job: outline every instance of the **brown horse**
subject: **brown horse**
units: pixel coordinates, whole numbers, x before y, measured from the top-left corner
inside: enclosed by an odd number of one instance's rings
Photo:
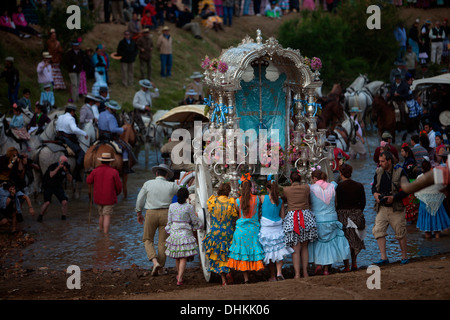
[[[112,145],[105,143],[99,143],[91,146],[86,152],[84,159],[84,167],[86,172],[88,173],[101,164],[101,161],[97,159],[100,158],[103,153],[109,153],[113,156],[115,160],[110,163],[110,166],[118,170],[122,178],[123,192],[125,198],[127,198],[127,184],[128,174],[123,173],[123,166],[122,155],[117,153]],[[132,166],[130,162],[130,167]]]
[[[321,111],[318,117],[317,124],[317,129],[325,129],[329,128],[333,131],[337,124],[341,122],[344,116],[344,112],[343,107],[340,102],[337,98],[330,98],[332,99],[325,98],[325,101],[322,97],[316,101],[321,104]]]
[[[372,106],[371,121],[377,123],[378,134],[380,138],[385,131],[389,132],[393,136],[392,142],[395,143],[395,136],[396,126],[395,111],[392,105],[385,100],[382,96],[375,96],[373,100]]]

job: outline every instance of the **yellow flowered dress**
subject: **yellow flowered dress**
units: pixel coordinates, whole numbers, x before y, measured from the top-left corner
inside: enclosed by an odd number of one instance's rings
[[[229,248],[232,241],[234,230],[233,223],[233,219],[237,218],[236,203],[234,198],[229,198],[225,196],[221,196],[217,197],[213,195],[207,200],[208,210],[211,214],[211,231],[204,237],[203,242],[205,249],[205,254],[210,262],[210,271],[216,273],[227,273],[231,270],[227,267]]]

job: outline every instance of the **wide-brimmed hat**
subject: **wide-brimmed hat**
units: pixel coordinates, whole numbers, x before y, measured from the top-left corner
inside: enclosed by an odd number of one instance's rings
[[[74,104],[69,103],[69,105],[68,103],[65,107],[65,109],[75,110],[75,111],[77,110],[77,106]]]
[[[160,164],[160,165],[155,166],[151,169],[154,174],[156,174],[156,171],[160,169],[165,170],[168,174],[169,175],[168,178],[170,179],[172,178],[174,174],[173,172],[168,165],[164,164]]]
[[[197,93],[194,89],[190,89],[186,91],[186,95],[197,95]]]
[[[190,77],[190,78],[194,79],[199,78],[203,78],[204,76],[204,75],[197,71],[193,73]]]
[[[394,63],[394,65],[401,66],[407,65],[406,64],[406,63],[403,59],[399,59],[400,60],[396,60]]]
[[[49,52],[43,52],[42,55],[44,59],[51,59],[52,57]]]
[[[11,56],[5,58],[6,63],[7,62],[9,62],[13,63],[14,61],[14,57],[9,57]]]
[[[350,110],[350,112],[360,112],[360,109],[357,107],[352,107]]]
[[[105,106],[115,110],[120,110],[121,108],[121,107],[116,101],[112,100],[111,100],[107,102],[106,101]]]
[[[98,160],[102,161],[106,161],[106,162],[110,161],[114,161],[116,159],[112,158],[111,153],[102,153],[101,157],[97,158]]]
[[[92,94],[88,94],[87,96],[86,94],[86,98],[87,98],[94,101],[98,102],[102,101],[101,100],[99,97],[91,95]]]
[[[168,31],[171,29],[167,26],[164,26],[162,29],[162,31]]]
[[[149,28],[145,28],[141,31],[144,33],[149,33],[150,31],[150,29]]]
[[[52,84],[51,83],[47,83],[43,85],[44,90],[45,89],[53,87],[52,86]]]
[[[114,52],[110,54],[110,57],[115,60],[119,60],[122,59],[122,56],[120,56],[116,53],[118,52]]]
[[[151,83],[148,79],[143,79],[139,81],[139,85],[143,87],[151,89],[152,88],[153,88],[152,84]]]

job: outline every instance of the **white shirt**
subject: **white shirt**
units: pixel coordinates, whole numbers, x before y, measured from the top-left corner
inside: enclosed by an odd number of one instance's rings
[[[159,91],[156,87],[154,93],[149,90],[148,90],[144,92],[142,89],[137,92],[136,93],[133,100],[133,107],[140,110],[144,111],[146,106],[152,106],[152,98],[156,98],[159,97]]]
[[[42,61],[38,64],[37,69],[38,82],[39,84],[52,83],[53,81],[52,68],[51,64],[48,64],[46,67],[44,61]]]
[[[135,211],[140,212],[144,210],[144,208],[149,210],[154,209],[168,208],[172,202],[173,197],[176,194],[180,187],[176,182],[167,181],[164,177],[158,176],[156,178],[145,182],[139,193],[137,198]]]
[[[73,134],[83,136],[87,136],[87,133],[80,129],[76,124],[75,118],[69,113],[66,112],[66,113],[62,115],[57,119],[56,124],[56,129],[57,133],[59,131],[63,132],[67,134]]]
[[[432,129],[428,134],[428,136],[430,143],[430,147],[432,148],[436,148],[435,133]]]

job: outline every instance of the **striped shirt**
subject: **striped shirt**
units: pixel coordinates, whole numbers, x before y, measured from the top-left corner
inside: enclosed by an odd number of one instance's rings
[[[421,169],[424,158],[426,156],[428,157],[429,155],[426,149],[419,144],[415,144],[411,149],[413,153],[416,160],[417,165],[418,169]]]

